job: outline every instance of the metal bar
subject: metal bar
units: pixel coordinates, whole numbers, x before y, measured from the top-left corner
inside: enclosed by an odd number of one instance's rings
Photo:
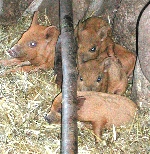
[[[63,82],[62,89],[62,128],[61,133],[62,137],[61,144],[61,153],[64,154],[77,154],[78,152],[77,139],[77,119],[76,108],[77,86],[76,79],[77,81],[76,62],[76,45],[74,36],[73,23],[72,2],[72,0],[60,0],[60,15],[61,39],[62,59]]]

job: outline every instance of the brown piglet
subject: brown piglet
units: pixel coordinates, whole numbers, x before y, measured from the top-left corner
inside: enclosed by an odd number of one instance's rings
[[[82,63],[92,59],[96,59],[99,55],[101,53],[106,49],[106,43],[109,38],[110,35],[110,38],[112,34],[111,29],[111,28],[108,23],[101,18],[99,17],[91,17],[82,22],[80,21],[76,27],[74,32],[78,45],[78,63]]]
[[[126,74],[122,67],[122,66],[119,60],[115,56],[113,50],[109,49],[109,48],[113,48],[111,46],[108,48],[107,55],[108,53],[108,57],[103,60],[100,59],[90,60],[86,62],[79,65],[78,68],[79,73],[77,83],[79,92],[80,91],[93,91],[104,92],[108,93],[117,94],[121,95],[125,93],[128,83],[127,75]]]
[[[113,126],[114,125],[117,127],[128,123],[132,121],[136,112],[137,108],[136,104],[128,98],[118,95],[104,93],[91,91],[78,91],[77,94],[77,117],[79,121],[84,122],[91,122],[94,133],[97,137],[95,138],[96,142],[98,142],[103,128],[109,128]],[[60,94],[54,99],[50,112],[45,117],[45,118],[48,122],[50,124],[54,123],[57,124],[61,122],[61,108],[62,94]]]
[[[108,57],[107,56],[107,53],[104,54],[104,53],[110,44],[113,44],[114,46],[113,48],[116,55],[121,62],[124,70],[129,78],[130,74],[131,75],[134,69],[136,58],[135,54],[133,52],[129,51],[123,47],[113,41],[112,36],[111,28],[108,23],[101,18],[97,17],[91,17],[82,22],[79,22],[75,29],[75,34],[78,45],[78,64],[83,63],[90,60],[98,58],[100,55],[100,58],[102,53],[104,58]]]
[[[44,70],[55,67],[54,66],[55,47],[59,34],[59,30],[54,26],[48,26],[50,27],[43,26],[38,24],[38,12],[35,12],[30,28],[24,33],[20,39],[8,52],[12,59],[8,60],[2,60],[1,59],[0,64],[8,66],[8,65],[12,66],[13,65],[17,65],[22,67],[18,67],[16,70],[12,70],[13,73],[13,71],[22,70],[28,72],[32,70],[33,71],[37,71],[40,69],[44,69]]]

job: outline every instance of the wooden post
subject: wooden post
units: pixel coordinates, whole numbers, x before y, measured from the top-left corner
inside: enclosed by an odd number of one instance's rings
[[[72,4],[72,0],[60,0],[60,20],[61,36],[62,64],[63,77],[62,94],[62,128],[61,135],[62,133],[61,148],[61,153],[66,154],[77,154],[78,152],[77,139],[77,118],[76,109],[77,85],[76,80],[77,82],[76,62],[76,45],[74,37],[73,21]]]

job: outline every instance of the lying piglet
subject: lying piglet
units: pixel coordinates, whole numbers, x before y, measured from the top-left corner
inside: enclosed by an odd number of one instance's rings
[[[53,68],[54,66],[55,46],[57,41],[58,35],[59,37],[59,32],[55,26],[50,26],[48,27],[39,25],[38,22],[38,17],[37,12],[35,12],[32,23],[29,29],[26,31],[18,42],[19,43],[15,44],[10,50],[8,50],[9,55],[14,59],[6,60],[1,60],[0,63],[3,65],[17,65],[22,66],[19,68],[15,70],[21,70],[29,72],[30,71],[36,71],[40,69],[46,69]],[[29,62],[27,65],[26,62]]]
[[[77,113],[77,117],[79,121],[86,122],[91,122],[93,129],[93,130],[95,134],[98,138],[95,138],[97,143],[100,137],[102,129],[105,128],[109,128],[113,126],[111,125],[120,126],[126,124],[131,121],[134,117],[137,108],[134,102],[127,98],[119,95],[116,95],[98,92],[90,91],[84,91],[82,92],[78,92],[77,95],[77,100],[78,102],[77,106],[78,108]],[[54,100],[52,105],[51,110],[45,118],[48,122],[49,124],[56,123],[54,124],[60,123],[61,119],[61,108],[62,94],[59,94]]]
[[[111,32],[111,28],[105,21],[100,18],[96,17],[93,17],[89,18],[83,22],[80,22],[77,26],[75,30],[75,35],[77,40],[78,46],[78,63],[80,64],[90,60],[95,59],[100,56],[101,56],[102,53],[106,51],[107,47],[111,44],[114,44],[114,51],[121,62],[124,70],[129,78],[130,74],[131,75],[134,69],[136,58],[135,54],[134,53],[129,51],[123,47],[117,44],[115,44],[112,38]],[[105,59],[107,56],[107,52],[105,55]]]
[[[96,91],[105,92],[109,93],[122,95],[126,90],[128,82],[126,73],[125,73],[120,62],[115,56],[113,51],[109,50],[108,55],[110,57],[106,58],[100,62],[98,59],[94,60],[90,60],[86,62],[79,65],[78,68],[79,74],[77,83],[79,92],[80,91]]]

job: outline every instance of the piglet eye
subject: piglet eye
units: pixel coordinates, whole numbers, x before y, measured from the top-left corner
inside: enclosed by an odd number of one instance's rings
[[[97,82],[100,82],[102,78],[100,76],[97,78]]]
[[[96,48],[96,46],[94,46],[88,51],[93,52],[95,52]]]
[[[80,81],[83,81],[83,79],[80,75]]]
[[[37,46],[37,42],[33,41],[32,41],[30,42],[29,43],[29,47],[33,48]]]

